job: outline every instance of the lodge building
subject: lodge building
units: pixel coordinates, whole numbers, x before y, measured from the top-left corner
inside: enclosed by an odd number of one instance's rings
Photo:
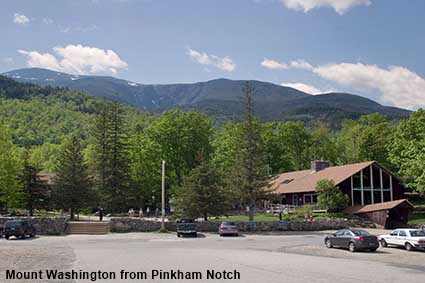
[[[373,220],[377,223],[387,227],[394,223],[407,223],[408,214],[413,207],[405,198],[406,189],[399,178],[391,172],[375,161],[371,161],[346,165],[329,167],[329,162],[325,161],[311,161],[311,169],[299,171],[283,173],[276,176],[271,179],[269,184],[274,193],[282,196],[281,204],[300,206],[308,204],[314,206],[317,202],[317,195],[315,188],[318,181],[324,179],[332,179],[342,192],[349,196],[349,208],[345,211],[348,213],[361,215]],[[380,219],[375,219],[376,215],[380,215]],[[376,213],[379,211],[383,213]]]

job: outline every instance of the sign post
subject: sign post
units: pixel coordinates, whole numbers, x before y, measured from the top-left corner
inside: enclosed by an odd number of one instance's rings
[[[162,182],[161,186],[162,194],[161,193],[162,201],[162,215],[161,230],[165,230],[165,162],[163,159],[162,164]]]

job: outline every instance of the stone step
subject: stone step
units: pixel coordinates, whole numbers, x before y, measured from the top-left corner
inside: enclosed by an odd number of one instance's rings
[[[68,222],[67,224],[66,233],[69,234],[87,234],[91,235],[96,234],[106,234],[110,232],[110,227],[109,222]]]

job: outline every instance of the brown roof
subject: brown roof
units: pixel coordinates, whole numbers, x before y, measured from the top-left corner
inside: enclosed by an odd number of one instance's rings
[[[39,180],[40,181],[45,184],[48,185],[53,185],[54,174],[44,173],[38,173],[37,176]]]
[[[401,200],[397,200],[386,202],[374,204],[371,204],[363,206],[357,206],[349,207],[344,210],[345,213],[350,214],[358,214],[370,212],[375,211],[388,210],[396,207],[402,204],[404,204],[411,207],[411,208],[415,207],[406,199],[399,199]]]
[[[351,176],[374,163],[376,161],[369,161],[360,163],[339,166],[329,167],[319,171],[315,172],[310,169],[307,170],[283,173],[277,176],[270,181],[270,188],[274,189],[274,193],[281,194],[292,193],[311,192],[315,191],[315,187],[318,181],[322,179],[329,179],[334,181],[336,185],[337,185]]]

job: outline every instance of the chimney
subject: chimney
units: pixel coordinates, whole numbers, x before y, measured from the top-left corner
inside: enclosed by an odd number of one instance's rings
[[[329,167],[329,161],[317,160],[313,160],[315,161],[311,161],[311,168],[312,172],[317,172]]]

